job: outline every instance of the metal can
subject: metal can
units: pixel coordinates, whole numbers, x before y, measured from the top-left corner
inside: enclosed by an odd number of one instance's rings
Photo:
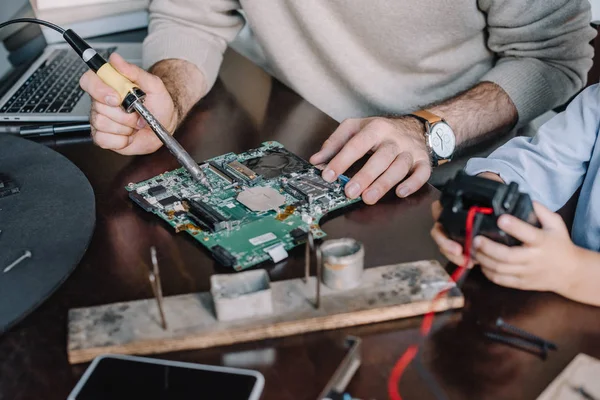
[[[360,285],[362,275],[364,268],[364,247],[362,243],[350,238],[327,240],[320,247],[322,254],[323,265],[322,276],[323,283],[331,289],[342,290],[352,289]]]

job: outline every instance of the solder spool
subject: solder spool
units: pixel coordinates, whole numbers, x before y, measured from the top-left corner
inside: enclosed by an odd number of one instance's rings
[[[364,246],[359,242],[350,238],[345,238],[325,241],[321,246],[322,257],[323,261],[322,280],[325,285],[332,289],[339,290],[345,290],[355,288],[360,284],[362,275],[364,268]]]

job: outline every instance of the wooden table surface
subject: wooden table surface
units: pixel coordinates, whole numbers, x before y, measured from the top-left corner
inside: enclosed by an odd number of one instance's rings
[[[150,246],[157,246],[165,296],[208,290],[210,274],[229,271],[217,266],[205,250],[184,233],[176,234],[157,218],[132,205],[123,186],[178,167],[175,161],[165,149],[148,156],[126,157],[94,147],[90,142],[56,147],[87,175],[95,191],[97,206],[97,226],[89,250],[74,273],[44,304],[0,338],[0,400],[42,399],[46,400],[65,399],[88,365],[68,365],[66,353],[67,311],[72,308],[152,297],[146,274]],[[520,292],[497,287],[474,270],[463,288],[468,303],[423,344],[423,362],[451,399],[534,399],[579,351],[600,358],[600,309],[576,304],[553,294]],[[327,382],[344,355],[343,338],[350,333],[363,339],[363,364],[347,389],[356,397],[364,399],[387,399],[386,382],[391,368],[397,358],[417,336],[420,317],[379,324],[203,350],[158,355],[166,359],[257,369],[266,377],[263,400],[314,399]],[[283,85],[249,71],[246,78],[224,67],[222,76],[211,93],[197,105],[176,136],[195,159],[200,160],[231,151],[240,152],[268,140],[277,140],[299,155],[309,157],[335,128],[337,124]],[[431,226],[430,205],[439,194],[428,186],[406,201],[390,196],[376,206],[364,206],[325,222],[324,229],[331,238],[352,236],[366,245],[366,266],[373,266],[424,259],[442,259],[428,234]],[[559,350],[544,361],[533,355],[488,341],[481,335],[484,328],[499,316],[558,344]],[[287,261],[266,268],[273,281],[302,276],[304,251],[295,248]],[[405,375],[401,387],[405,399],[433,399],[412,366]]]

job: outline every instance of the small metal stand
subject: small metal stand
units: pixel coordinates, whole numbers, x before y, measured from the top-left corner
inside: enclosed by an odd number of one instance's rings
[[[316,264],[316,291],[315,308],[320,308],[320,288],[322,277],[322,254],[321,250],[320,245],[316,244],[313,233],[309,230],[305,250],[305,274],[303,279],[306,284],[310,275],[310,269],[312,254],[313,252],[315,254]]]
[[[156,251],[156,249],[153,245],[150,250],[151,250],[151,254],[152,268],[149,272],[149,279],[153,292],[154,296],[156,299],[161,321],[162,328],[167,331],[167,324],[163,308],[163,300],[162,289]]]

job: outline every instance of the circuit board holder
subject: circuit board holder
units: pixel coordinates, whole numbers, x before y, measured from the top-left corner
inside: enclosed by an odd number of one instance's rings
[[[108,353],[131,354],[153,354],[192,349],[198,349],[231,344],[374,323],[425,314],[432,309],[436,312],[463,307],[464,299],[459,287],[453,287],[444,298],[433,301],[440,289],[448,286],[450,278],[438,261],[420,261],[410,263],[391,265],[366,269],[357,288],[346,290],[336,290],[322,286],[321,307],[315,308],[313,300],[315,296],[315,277],[293,279],[270,283],[273,310],[269,314],[220,322],[215,313],[213,300],[210,292],[206,292],[164,297],[164,307],[169,329],[161,328],[156,302],[151,299],[119,303],[69,310],[68,358],[71,363],[87,362],[99,355]]]
[[[177,232],[186,232],[210,251],[218,262],[237,271],[252,267],[266,261],[278,262],[286,258],[289,250],[304,243],[309,231],[319,240],[327,235],[319,226],[319,221],[327,214],[359,202],[360,198],[350,199],[345,196],[344,189],[347,178],[343,176],[336,182],[330,183],[323,180],[317,168],[284,148],[279,142],[269,141],[257,148],[238,154],[230,153],[208,160],[200,165],[214,189],[212,193],[205,186],[193,180],[185,169],[179,168],[138,183],[130,183],[126,188],[132,201],[145,210],[153,213],[169,224]]]

